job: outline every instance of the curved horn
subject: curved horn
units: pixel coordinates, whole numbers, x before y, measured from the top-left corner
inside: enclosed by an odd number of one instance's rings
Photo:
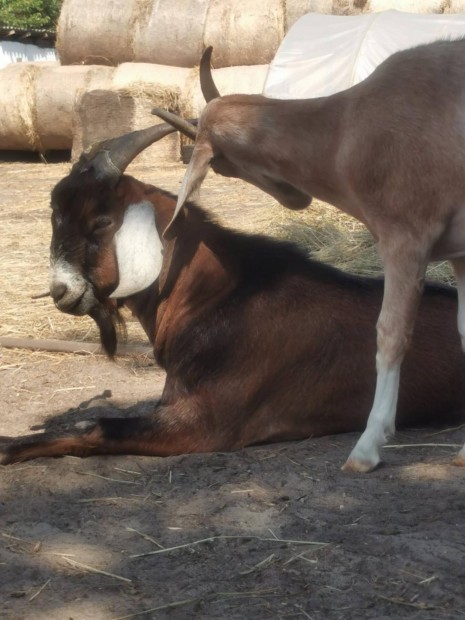
[[[162,109],[158,108],[152,109],[152,113],[168,123],[177,130],[178,130],[193,140],[195,140],[197,136],[197,130],[194,124],[195,121],[188,121],[172,113]]]
[[[199,67],[199,73],[201,89],[203,95],[207,103],[213,99],[221,96],[213,80],[211,69],[211,59],[213,48],[213,46],[207,47],[202,56]]]
[[[118,179],[124,172],[129,163],[141,152],[150,145],[176,130],[174,127],[166,123],[162,123],[148,128],[132,132],[116,138],[103,141],[92,145],[90,149],[82,153],[80,158],[76,165],[79,170],[83,171],[88,169],[90,162],[98,178],[111,178]]]

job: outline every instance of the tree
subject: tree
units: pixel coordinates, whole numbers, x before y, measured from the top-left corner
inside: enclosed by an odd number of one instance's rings
[[[62,0],[0,0],[0,25],[13,26],[20,28],[42,29],[40,28],[55,30],[61,6]]]

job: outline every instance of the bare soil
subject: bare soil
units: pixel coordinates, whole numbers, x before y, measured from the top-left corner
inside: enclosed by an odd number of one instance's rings
[[[250,448],[236,453],[193,455],[165,458],[107,457],[40,460],[0,469],[0,618],[20,620],[115,620],[121,618],[251,620],[286,619],[340,620],[389,619],[453,620],[465,617],[465,471],[449,464],[465,437],[465,429],[429,429],[404,432],[384,451],[386,464],[368,476],[345,475],[339,470],[357,437],[352,434]],[[99,416],[148,413],[161,392],[165,375],[147,356],[132,356],[111,363],[102,357],[0,349],[0,436],[26,435],[43,429],[60,430]],[[0,335],[93,339],[92,327],[65,316],[63,320],[47,299],[34,306],[29,295],[47,287],[48,191],[66,171],[66,165],[0,164],[0,227],[2,259]],[[249,207],[266,214],[262,197],[234,184],[225,187],[212,178],[206,192],[207,199],[235,203],[245,190]],[[175,192],[184,171],[181,166],[167,169],[162,186]],[[140,169],[137,176],[154,179],[156,173]]]

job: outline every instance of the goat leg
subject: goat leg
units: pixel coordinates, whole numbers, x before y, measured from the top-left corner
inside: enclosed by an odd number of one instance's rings
[[[6,465],[22,462],[41,457],[60,457],[69,455],[83,458],[96,455],[125,454],[152,456],[166,456],[197,452],[206,452],[218,449],[218,441],[211,440],[197,428],[187,427],[180,419],[162,422],[156,414],[148,417],[124,418],[102,418],[91,428],[81,432],[53,438],[49,433],[40,434],[35,440],[11,444],[4,449],[1,464]],[[171,408],[164,407],[164,414]]]
[[[395,424],[401,365],[410,342],[419,303],[423,289],[427,259],[422,253],[422,248],[416,246],[412,239],[406,238],[402,244],[398,242],[394,248],[387,248],[380,241],[379,248],[385,267],[385,284],[383,302],[377,325],[377,378],[374,402],[368,418],[366,429],[359,439],[342,469],[346,471],[365,473],[373,470],[380,462],[380,449],[395,432]]]

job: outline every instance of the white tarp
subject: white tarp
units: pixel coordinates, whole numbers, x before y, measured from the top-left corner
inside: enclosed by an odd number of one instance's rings
[[[396,11],[387,11],[355,16],[339,16],[310,13],[303,16],[294,24],[281,44],[270,66],[263,92],[266,96],[285,99],[326,96],[345,89],[363,80],[386,58],[397,51],[441,39],[465,37],[465,14],[443,14],[421,15]]]
[[[46,48],[37,46],[33,44],[28,44],[12,41],[0,41],[0,68],[2,68],[9,64],[17,62],[40,61],[54,61],[58,59],[54,48]]]

